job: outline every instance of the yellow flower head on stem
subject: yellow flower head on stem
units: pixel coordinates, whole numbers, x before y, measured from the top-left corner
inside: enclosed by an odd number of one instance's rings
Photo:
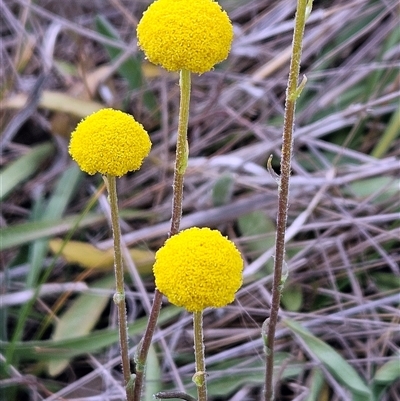
[[[235,245],[218,231],[207,228],[200,228],[194,227],[183,231],[168,239],[163,246],[156,252],[156,259],[153,269],[157,289],[162,293],[167,296],[170,302],[178,306],[182,306],[191,312],[199,312],[208,307],[216,308],[225,306],[234,300],[235,294],[242,284],[243,260]]]
[[[71,156],[78,164],[81,169],[91,175],[98,172],[104,175],[109,175],[119,177],[130,171],[137,170],[141,167],[144,158],[149,154],[151,147],[151,142],[148,134],[140,123],[139,123],[130,115],[114,109],[106,108],[98,111],[90,115],[81,121],[77,126],[71,137],[69,148],[69,152]]]
[[[144,13],[137,27],[138,44],[152,63],[161,65],[166,69],[171,71],[188,70],[192,72],[201,74],[212,69],[214,65],[226,59],[229,53],[233,37],[233,28],[227,13],[223,11],[218,3],[212,0],[155,0]]]

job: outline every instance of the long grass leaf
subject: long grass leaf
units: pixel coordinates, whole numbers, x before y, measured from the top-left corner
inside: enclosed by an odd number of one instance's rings
[[[336,379],[352,391],[353,395],[362,395],[366,401],[371,398],[371,391],[360,377],[353,367],[336,351],[330,346],[310,333],[309,331],[305,329],[298,323],[289,319],[285,319],[286,326],[294,333],[303,339],[315,357],[325,365]]]
[[[44,143],[33,147],[32,147],[30,151],[0,171],[0,200],[2,200],[14,189],[20,184],[26,180],[35,173],[38,167],[51,155],[54,150],[53,144],[49,143]]]
[[[139,56],[132,56],[122,63],[118,69],[119,73],[126,79],[131,90],[139,89],[143,87],[144,81],[142,70],[142,63]],[[100,14],[96,19],[96,28],[99,33],[109,38],[120,40],[118,32],[108,20],[107,18]],[[154,96],[150,91],[146,91],[143,96],[145,105],[150,111],[154,111],[156,109],[157,103]],[[105,45],[107,51],[111,60],[115,60],[122,54],[121,50],[111,46]]]
[[[90,333],[98,321],[104,309],[109,301],[109,295],[94,294],[90,294],[83,293],[73,300],[61,317],[57,320],[52,337],[54,341],[84,336]],[[57,376],[68,366],[70,359],[66,358],[65,360],[50,360],[47,365],[48,371],[51,376]],[[113,275],[109,275],[94,282],[90,288],[103,289],[113,288],[115,280]]]
[[[57,341],[52,340],[16,342],[15,347],[15,354],[20,360],[31,361],[46,361],[60,359],[70,358],[89,353],[98,351],[118,342],[118,329],[103,329],[91,333],[91,334],[71,339],[65,339]],[[172,306],[163,309],[158,320],[159,324],[164,324],[174,318],[183,311],[182,309]],[[128,325],[128,331],[130,336],[142,334],[147,324],[147,317],[143,317],[135,322]],[[0,344],[0,352],[5,353],[10,346],[10,343],[2,341]]]

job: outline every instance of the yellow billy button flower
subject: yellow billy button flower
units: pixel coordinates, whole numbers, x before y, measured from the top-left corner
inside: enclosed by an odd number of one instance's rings
[[[152,63],[161,65],[166,69],[171,71],[188,70],[192,72],[201,74],[212,69],[214,65],[226,59],[229,53],[233,37],[233,28],[227,13],[223,11],[217,2],[210,0],[155,0],[144,13],[137,27],[138,44]]]
[[[98,111],[90,115],[81,121],[77,126],[71,137],[69,148],[69,152],[71,156],[78,164],[81,169],[91,175],[98,172],[104,175],[109,175],[119,177],[130,171],[137,170],[141,167],[144,158],[149,154],[151,147],[151,142],[148,134],[140,123],[139,123],[130,115],[114,109],[106,108]]]
[[[235,294],[242,284],[243,260],[235,245],[218,231],[207,228],[200,228],[194,227],[182,231],[168,239],[163,246],[156,252],[156,259],[153,269],[157,289],[162,293],[167,296],[170,302],[178,306],[182,306],[191,312],[199,312],[208,307],[216,308],[225,306],[234,300]]]

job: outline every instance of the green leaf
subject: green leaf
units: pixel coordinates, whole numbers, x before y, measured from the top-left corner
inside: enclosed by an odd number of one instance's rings
[[[33,219],[39,221],[44,221],[54,218],[60,218],[64,212],[73,194],[81,176],[81,173],[76,165],[74,165],[63,173],[54,190],[46,206],[42,196],[36,197],[32,214]],[[30,267],[26,280],[26,288],[33,288],[38,292],[40,284],[45,281],[50,273],[52,267],[49,268],[44,275],[40,278],[42,267],[45,263],[44,260],[48,250],[48,244],[46,239],[38,239],[30,245],[28,262]],[[19,312],[17,322],[11,339],[14,343],[22,338],[23,333],[26,320],[33,306],[33,299],[23,305]],[[13,350],[13,346],[11,346],[7,355],[7,360],[12,360]]]
[[[74,164],[63,173],[56,186],[45,208],[34,217],[36,221],[44,221],[61,218],[65,211],[82,177],[82,173],[76,164]],[[30,251],[30,267],[27,279],[27,288],[36,287],[37,281],[42,267],[44,263],[44,259],[48,250],[48,244],[46,240],[41,238],[36,240],[31,246]]]
[[[146,363],[146,367],[145,382],[146,380],[145,388],[145,392],[143,400],[146,401],[154,401],[154,394],[162,390],[161,375],[161,370],[156,351],[155,350],[154,345],[150,345]]]
[[[400,360],[398,354],[394,359],[389,361],[379,368],[376,372],[373,381],[380,384],[388,385],[400,378]]]
[[[30,151],[0,171],[0,201],[4,198],[15,188],[35,173],[38,168],[54,151],[54,146],[50,143],[45,143],[32,147]]]
[[[284,322],[295,334],[302,338],[316,358],[320,360],[337,380],[348,388],[352,392],[354,396],[363,396],[365,401],[370,400],[372,395],[370,390],[351,365],[338,353],[330,346],[310,333],[309,331],[305,329],[298,323],[289,319],[285,319]]]
[[[395,383],[400,377],[400,362],[399,355],[396,355],[393,360],[387,362],[377,370],[373,379],[372,385],[374,397],[375,401],[381,400],[383,395],[386,391],[386,388]]]
[[[353,193],[355,195],[360,198],[366,198],[375,195],[375,198],[373,199],[373,203],[378,203],[383,201],[398,194],[399,188],[399,179],[394,178],[387,176],[383,176],[379,177],[374,177],[353,182],[349,184],[349,187]]]
[[[269,219],[265,213],[261,211],[256,211],[240,216],[238,219],[238,226],[242,237],[255,237],[248,239],[247,244],[248,249],[259,255],[274,246],[275,240],[274,234],[275,230],[275,226],[270,218]],[[272,263],[271,261],[266,264],[267,268],[272,269]]]
[[[285,285],[282,294],[281,301],[285,308],[290,311],[295,312],[300,310],[303,304],[303,298],[302,287],[296,284],[292,284],[288,283],[290,284]]]
[[[233,174],[227,173],[218,178],[214,185],[212,189],[212,201],[214,206],[220,206],[225,205],[231,201],[232,194],[235,181]]]
[[[24,223],[7,227],[0,228],[0,251],[25,244],[32,241],[42,238],[60,235],[73,229],[78,222],[77,228],[84,228],[105,221],[105,217],[101,214],[89,213],[83,217],[80,215],[71,215],[60,219],[36,221]],[[139,216],[143,218],[146,214],[145,212],[133,210],[120,210],[120,218],[134,218]],[[147,216],[152,217],[152,211]]]
[[[32,241],[43,238],[61,234],[66,232],[73,228],[76,222],[79,218],[79,215],[73,215],[60,219],[36,221],[24,223],[17,225],[6,227],[0,229],[0,236],[2,240],[0,243],[0,250],[8,249],[12,247],[19,246]],[[104,216],[93,214],[84,217],[78,227],[86,227],[105,220]]]
[[[310,375],[308,388],[309,386],[309,392],[307,398],[303,401],[319,401],[322,399],[321,394],[324,388],[325,382],[324,375],[323,377],[323,372],[318,368],[313,368]]]
[[[399,277],[392,273],[388,272],[374,272],[371,274],[371,278],[382,293],[387,291],[398,290],[400,287],[400,277]]]
[[[384,132],[381,136],[379,141],[374,148],[371,154],[374,157],[378,158],[382,158],[395,143],[396,139],[400,136],[400,107],[392,116]]]
[[[98,351],[118,342],[118,329],[106,329],[93,332],[91,334],[70,339],[56,340],[31,341],[17,342],[14,344],[15,348],[14,353],[21,361],[38,360],[50,361],[50,360],[70,358],[89,353]],[[178,308],[174,306],[169,306],[161,311],[158,321],[160,325],[168,322],[182,312],[182,308]],[[147,326],[147,317],[144,317],[128,325],[128,332],[130,336],[142,334]],[[11,344],[8,342],[0,341],[0,352],[5,353]]]
[[[208,393],[213,396],[227,397],[245,385],[252,383],[262,385],[265,381],[265,373],[264,360],[260,359],[255,360],[249,363],[242,359],[230,360],[221,363],[213,365],[208,368],[209,379],[208,384]],[[298,363],[294,364],[290,361],[293,357],[288,353],[275,353],[274,364],[274,368],[275,374],[279,374],[282,380],[299,375],[303,369],[303,365]],[[213,371],[220,371],[225,373],[213,379]],[[194,392],[190,394],[195,396]]]
[[[118,70],[122,77],[126,79],[131,90],[139,89],[143,87],[144,81],[142,70],[142,63],[138,53],[136,57],[131,57],[121,64]],[[120,37],[117,30],[113,26],[103,15],[98,15],[96,18],[96,28],[99,33],[109,38],[120,40]],[[146,106],[150,111],[155,111],[157,104],[155,97],[149,90],[144,95],[144,102]],[[121,50],[111,46],[105,45],[107,51],[111,60],[116,60],[122,54]]]
[[[108,295],[89,294],[83,293],[73,300],[64,314],[57,320],[52,338],[55,341],[74,338],[86,335],[90,333],[98,321],[110,298]],[[70,362],[70,358],[63,360],[58,359],[49,361],[47,366],[50,376],[56,376],[63,372]],[[94,282],[91,286],[91,288],[109,289],[114,287],[115,279],[113,275],[110,275]]]
[[[244,386],[254,384],[260,386],[265,382],[265,362],[262,358],[256,357],[252,358],[244,357],[238,357],[234,358],[224,358],[223,361],[217,361],[207,365],[207,384],[209,396],[216,397],[221,397],[221,399],[227,399]],[[290,353],[282,352],[276,352],[274,360],[274,374],[279,376],[282,380],[295,377],[303,373],[305,363],[293,363],[293,357]],[[190,375],[184,377],[184,382],[187,393],[196,398],[197,392],[195,386]],[[186,364],[193,359],[193,355],[179,355],[181,362]],[[163,391],[174,390],[169,386],[164,386]]]
[[[57,184],[57,185],[51,196],[47,206],[43,220],[48,220],[57,219],[61,217],[64,213],[70,201],[76,192],[83,176],[82,172],[79,168],[77,164],[74,164],[65,171],[63,173]]]
[[[25,223],[17,224],[12,226],[0,228],[0,251],[25,244],[41,238],[52,237],[63,234],[74,228],[83,228],[106,221],[104,215],[105,214],[87,213],[83,218],[81,214],[68,216],[60,219],[37,221],[32,221]],[[147,213],[139,210],[120,210],[120,217],[130,219],[138,217],[144,218]],[[147,216],[152,217],[154,213],[150,212]]]

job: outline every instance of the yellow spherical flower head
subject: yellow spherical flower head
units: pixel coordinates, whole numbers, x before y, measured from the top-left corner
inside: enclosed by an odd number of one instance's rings
[[[164,245],[156,252],[156,259],[153,269],[157,289],[162,293],[167,296],[170,302],[178,306],[182,306],[191,312],[199,312],[208,307],[221,307],[231,303],[234,299],[236,291],[242,286],[243,261],[239,252],[233,243],[216,230],[194,227],[182,231],[167,240]]]
[[[98,111],[87,117],[80,122],[71,136],[69,148],[69,152],[71,156],[78,164],[81,169],[91,175],[98,172],[104,175],[109,175],[119,177],[130,171],[139,169],[142,164],[144,158],[148,155],[151,148],[151,142],[149,136],[141,124],[136,121],[132,116],[121,111],[107,108]]]
[[[212,69],[214,65],[226,59],[229,53],[233,37],[233,27],[227,14],[221,8],[217,2],[210,0],[155,0],[144,13],[138,25],[137,30],[138,43],[152,63],[161,65],[166,69],[171,71],[188,70],[192,72],[201,74]]]

